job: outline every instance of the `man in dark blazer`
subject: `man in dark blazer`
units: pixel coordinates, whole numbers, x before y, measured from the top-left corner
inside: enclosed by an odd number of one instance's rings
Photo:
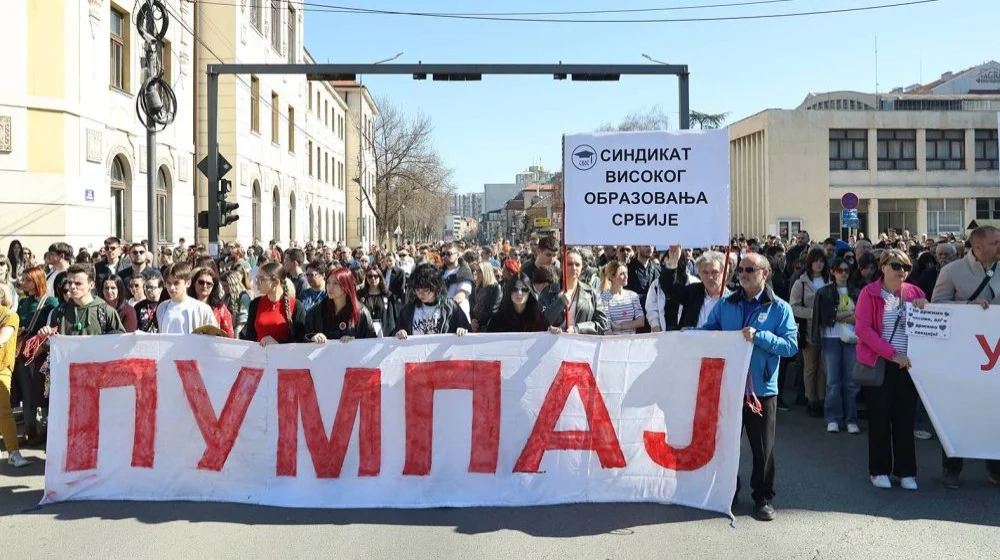
[[[383,259],[383,279],[390,293],[395,296],[399,302],[405,302],[406,276],[404,270],[397,266],[396,258],[394,254],[390,252]]]
[[[723,274],[725,262],[725,255],[715,251],[706,251],[696,260],[695,265],[701,282],[682,283],[677,281],[678,266],[681,255],[681,247],[671,245],[660,274],[661,287],[667,298],[666,319],[667,330],[676,330],[699,327],[705,324],[711,310],[729,291],[724,289]],[[677,317],[677,307],[681,308],[679,321]],[[685,271],[681,270],[682,275],[686,276]]]

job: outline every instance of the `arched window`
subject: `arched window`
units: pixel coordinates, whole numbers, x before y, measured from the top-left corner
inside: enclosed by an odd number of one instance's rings
[[[259,240],[261,236],[261,200],[260,183],[255,180],[252,186],[252,234],[254,238]]]
[[[110,230],[112,234],[122,240],[129,240],[131,236],[131,171],[123,155],[118,155],[111,161],[110,176],[110,212],[111,226]]]
[[[289,236],[289,241],[295,240],[296,222],[296,201],[294,192],[289,194],[289,230],[288,228]]]
[[[157,236],[159,243],[172,242],[172,200],[168,168],[162,165],[157,171],[155,197]]]
[[[331,218],[331,214],[329,208],[326,212],[326,240],[332,240]]]
[[[272,239],[279,241],[281,240],[280,220],[281,210],[280,193],[277,185],[273,186],[272,209]]]

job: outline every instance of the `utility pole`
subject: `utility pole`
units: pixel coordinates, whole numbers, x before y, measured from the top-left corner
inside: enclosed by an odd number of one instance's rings
[[[164,80],[163,69],[163,62],[160,57],[164,51],[163,43],[169,24],[169,16],[161,0],[146,0],[137,12],[136,21],[137,30],[144,43],[142,78],[143,83],[137,96],[137,113],[146,130],[147,214],[147,237],[149,245],[148,250],[157,256],[159,248],[156,200],[156,179],[158,175],[156,167],[156,134],[174,121],[176,106],[176,99],[169,82],[169,75]]]

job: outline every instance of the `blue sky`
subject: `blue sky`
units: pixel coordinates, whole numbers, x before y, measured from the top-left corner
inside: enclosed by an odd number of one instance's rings
[[[808,93],[848,89],[872,92],[876,86],[875,40],[878,36],[878,91],[937,79],[941,74],[1000,58],[996,21],[1000,6],[997,0],[941,0],[935,3],[844,14],[722,22],[636,24],[551,24],[472,21],[306,11],[305,46],[322,62],[374,62],[404,51],[398,62],[450,63],[469,62],[522,63],[644,63],[641,52],[671,63],[688,64],[691,74],[691,109],[712,113],[731,112],[731,122],[768,108],[795,108]],[[627,77],[612,83],[555,81],[548,77],[485,77],[481,83],[418,82],[404,76],[366,76],[363,81],[375,95],[385,95],[405,111],[430,115],[435,125],[434,144],[454,173],[458,192],[481,191],[483,183],[512,182],[516,173],[537,162],[552,170],[560,166],[560,140],[562,133],[587,132],[634,111],[660,105],[677,127],[677,86],[675,77]],[[380,0],[350,3],[346,0],[308,0],[312,2],[391,10],[450,12],[517,12],[667,7],[722,3],[726,0],[587,0],[462,2],[451,0],[412,1]],[[903,0],[791,0],[777,4],[601,16],[605,19],[707,17],[799,12],[893,3]]]

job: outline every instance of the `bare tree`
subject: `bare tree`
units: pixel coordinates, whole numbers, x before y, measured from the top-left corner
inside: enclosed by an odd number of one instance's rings
[[[697,111],[690,111],[690,118],[692,125],[697,125],[699,129],[716,129],[721,127],[729,117],[730,113],[726,112],[715,114],[704,113]]]
[[[374,172],[375,182],[370,190],[362,189],[362,198],[375,216],[378,239],[385,239],[400,223],[431,226],[444,219],[442,212],[448,212],[447,198],[453,192],[452,171],[442,161],[432,145],[433,124],[426,115],[406,115],[386,98],[382,97],[376,100],[379,111],[374,124],[374,130],[365,130],[361,123],[356,123],[364,150],[359,150],[357,167],[361,176],[370,171]],[[361,182],[361,177],[354,177],[355,182]]]
[[[623,118],[621,122],[616,125],[610,123],[606,123],[599,128],[597,132],[617,132],[642,131],[665,130],[669,128],[669,119],[660,106],[654,106],[647,109],[637,111],[630,113]]]

